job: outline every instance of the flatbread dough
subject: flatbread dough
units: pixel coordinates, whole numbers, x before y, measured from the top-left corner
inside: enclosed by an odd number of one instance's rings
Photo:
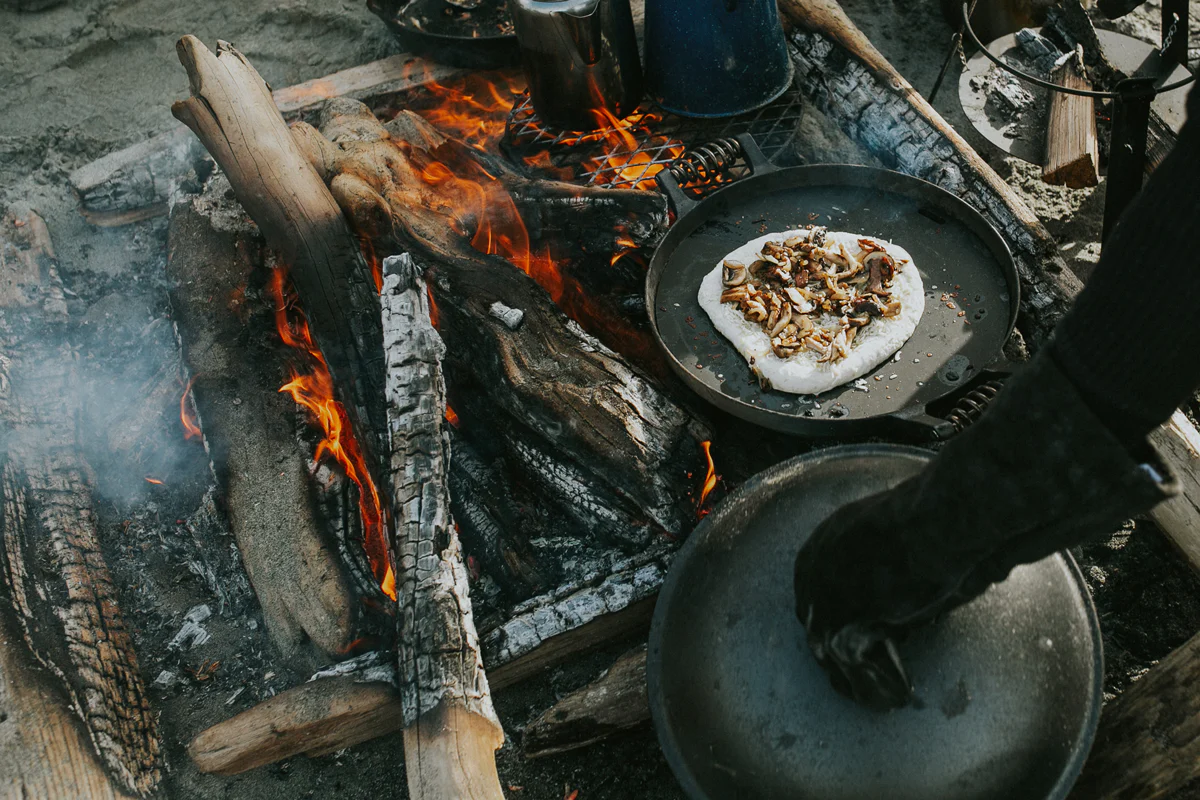
[[[819,354],[807,349],[784,359],[773,353],[768,334],[757,324],[746,319],[735,304],[721,304],[720,297],[723,292],[722,265],[725,260],[749,265],[756,260],[765,242],[789,240],[804,231],[791,230],[770,234],[754,239],[725,256],[703,280],[698,295],[699,302],[718,330],[774,389],[795,394],[819,394],[864,376],[893,355],[912,336],[924,311],[924,287],[917,268],[909,253],[899,246],[878,238],[853,233],[828,231],[825,246],[836,251],[838,243],[844,244],[848,253],[856,258],[863,252],[857,240],[868,239],[882,245],[899,266],[890,287],[892,299],[901,302],[901,312],[892,318],[875,318],[856,335],[845,358],[831,363],[818,363]],[[822,319],[813,318],[815,324],[832,327],[837,318],[827,315]]]

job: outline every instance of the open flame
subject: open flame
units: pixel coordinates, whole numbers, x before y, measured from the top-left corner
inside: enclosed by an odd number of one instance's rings
[[[305,317],[296,304],[297,298],[286,278],[286,268],[278,267],[271,272],[268,287],[274,300],[277,331],[284,343],[303,353],[309,365],[307,374],[292,369],[291,380],[279,389],[308,411],[324,433],[324,438],[315,449],[314,460],[319,460],[326,455],[332,457],[358,488],[358,504],[364,532],[364,546],[374,575],[384,593],[396,600],[395,577],[389,556],[379,495],[366,464],[365,458],[352,429],[344,406],[335,399],[333,381],[322,353],[313,340]]]
[[[712,491],[716,488],[719,478],[715,471],[715,467],[711,452],[711,441],[702,441],[701,447],[707,462],[707,469],[704,481],[702,485],[697,504],[697,514],[701,519],[711,511],[705,504]]]
[[[519,71],[511,70],[461,73],[443,82],[430,79],[429,65],[423,63],[418,67],[424,71],[424,98],[415,98],[407,105],[440,130],[473,146],[485,150],[494,149],[504,136],[508,115],[516,100],[525,88],[524,78]]]
[[[180,399],[180,415],[181,423],[184,429],[185,441],[202,436],[202,431],[199,425],[194,406],[189,402],[193,385],[196,379],[194,374],[189,380]]]

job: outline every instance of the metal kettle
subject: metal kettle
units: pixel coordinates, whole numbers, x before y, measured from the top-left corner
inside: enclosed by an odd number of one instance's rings
[[[663,109],[683,116],[704,117],[730,116],[758,109],[780,96],[790,86],[794,71],[775,0],[646,0],[645,19],[646,86],[652,99]]]
[[[592,130],[607,122],[601,108],[619,119],[633,112],[642,99],[642,76],[637,43],[629,0],[513,0],[512,14],[534,108],[544,122],[553,127],[570,130]]]

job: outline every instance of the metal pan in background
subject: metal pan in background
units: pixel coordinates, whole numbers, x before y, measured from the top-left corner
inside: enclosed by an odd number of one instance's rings
[[[899,643],[918,699],[914,705],[884,714],[868,711],[835,692],[807,646],[794,610],[793,562],[804,541],[824,518],[843,504],[886,489],[917,473],[932,456],[926,451],[900,445],[860,445],[825,449],[786,461],[753,478],[719,504],[694,531],[677,554],[657,600],[648,649],[648,694],[655,727],[668,763],[691,800],[823,798],[833,800],[1063,800],[1077,778],[1093,740],[1100,713],[1103,672],[1102,645],[1095,611],[1075,562],[1064,552],[1015,569],[1008,579]],[[965,507],[945,510],[970,521]]]
[[[368,0],[368,8],[383,20],[405,51],[428,57],[439,63],[465,68],[488,69],[519,64],[520,54],[506,0],[483,0],[477,8],[469,10],[461,9],[443,0]]]
[[[646,300],[652,327],[674,370],[703,398],[732,414],[768,428],[812,436],[886,436],[925,439],[947,437],[954,427],[928,413],[929,406],[982,380],[991,371],[1005,371],[1001,351],[1014,326],[1019,305],[1019,281],[1011,253],[1001,236],[970,205],[933,184],[896,172],[866,166],[816,165],[777,169],[764,158],[749,134],[736,137],[754,173],[696,203],[684,194],[667,170],[657,176],[679,216],[652,258],[647,277]],[[857,232],[896,242],[910,252],[925,284],[926,308],[915,332],[896,357],[866,375],[866,392],[849,384],[813,398],[761,388],[745,361],[729,341],[716,332],[696,299],[701,280],[732,250],[765,233],[800,227],[815,223],[835,230]]]

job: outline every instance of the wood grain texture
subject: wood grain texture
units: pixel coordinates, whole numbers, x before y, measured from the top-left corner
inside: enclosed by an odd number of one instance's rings
[[[1046,135],[1046,151],[1041,179],[1050,184],[1065,185],[1073,189],[1097,186],[1099,178],[1098,149],[1094,98],[1051,92]],[[1081,47],[1077,54],[1060,65],[1051,76],[1051,80],[1066,88],[1085,90],[1091,90],[1092,86],[1084,72]]]
[[[80,454],[76,426],[81,413],[80,380],[67,326],[67,309],[49,237],[42,220],[31,214],[21,227],[6,225],[0,236],[0,413],[5,432],[0,478],[0,593],[20,635],[6,627],[3,663],[6,674],[27,665],[30,653],[43,670],[39,674],[15,678],[9,695],[22,704],[15,710],[26,723],[37,718],[36,706],[53,701],[37,687],[52,681],[84,724],[80,728],[111,777],[110,793],[150,794],[160,782],[157,722],[149,704],[133,644],[117,602],[117,593],[101,552],[93,503],[93,473]],[[41,755],[64,759],[62,764],[19,763],[22,790],[51,797],[57,781],[100,784],[87,760],[94,754],[78,752],[60,714],[51,713],[44,732],[22,727],[3,751],[6,758],[23,762]]]
[[[564,697],[527,725],[522,736],[523,752],[528,759],[562,753],[588,746],[619,732],[638,726],[650,720],[650,709],[647,695],[646,672],[647,646],[642,645],[624,654],[602,675],[590,684]]]

